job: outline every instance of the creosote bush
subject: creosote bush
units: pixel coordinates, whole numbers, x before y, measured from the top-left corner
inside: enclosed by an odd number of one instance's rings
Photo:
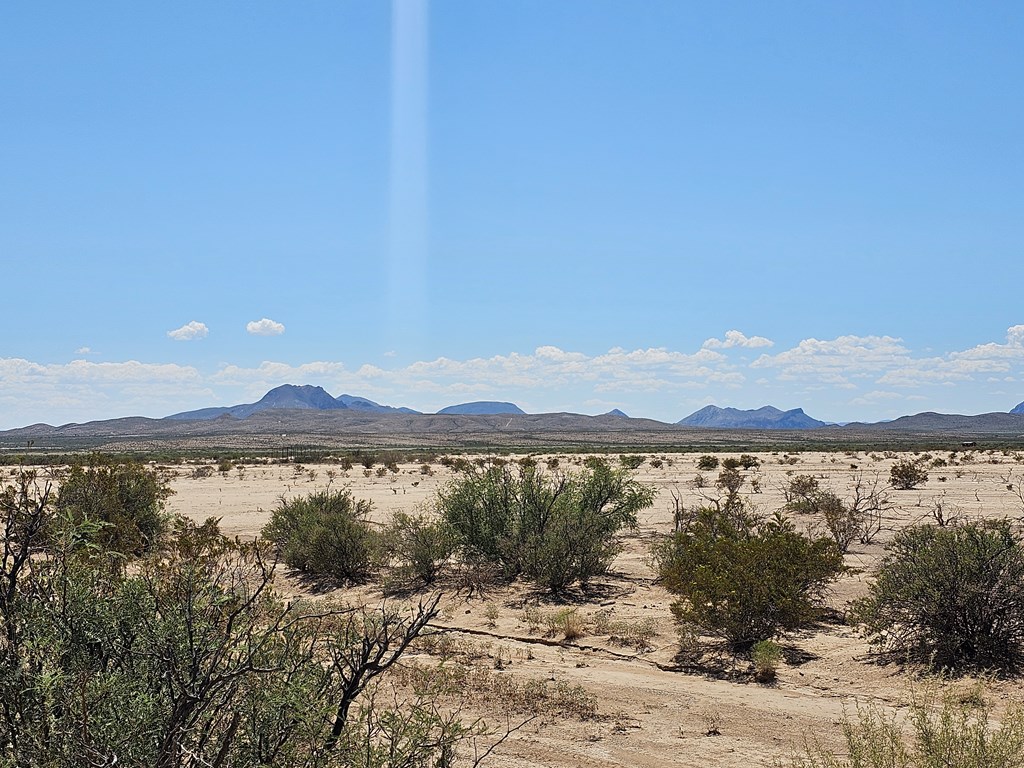
[[[356,500],[348,489],[335,491],[327,490],[288,500],[283,498],[279,501],[261,535],[275,544],[283,561],[288,565],[310,575],[331,577],[343,581],[356,581],[364,579],[372,573],[381,556],[381,534],[370,525],[366,518],[371,508],[369,500]]]
[[[494,563],[510,579],[521,575],[554,592],[605,573],[620,548],[619,535],[622,530],[636,527],[636,513],[652,504],[653,490],[632,479],[626,469],[612,469],[605,461],[595,460],[581,473],[552,473],[535,466],[493,465],[464,471],[438,493],[437,508],[450,530],[465,561]]]
[[[924,525],[903,529],[893,540],[866,597],[854,605],[853,617],[864,625],[874,645],[883,652],[905,656],[943,669],[1018,670],[1024,660],[1024,547],[1007,520],[950,526]]]
[[[625,468],[631,470],[635,470],[642,466],[645,460],[645,457],[641,455],[627,455],[620,455],[619,460],[620,465]]]
[[[442,520],[432,519],[423,514],[412,515],[402,512],[396,512],[383,535],[387,555],[399,562],[397,577],[410,577],[427,586],[435,582],[454,551],[455,543],[451,528]]]
[[[750,512],[740,500],[720,505],[700,507],[676,518],[677,533],[655,545],[653,554],[663,586],[680,597],[671,608],[685,636],[719,638],[734,652],[747,653],[758,641],[769,640],[809,623],[819,614],[819,604],[829,584],[843,572],[842,554],[830,538],[811,538],[799,532],[781,513],[767,518]]]
[[[121,462],[94,455],[87,464],[75,464],[61,481],[56,500],[57,512],[77,523],[90,523],[82,531],[90,543],[126,555],[136,556],[155,550],[169,529],[170,519],[164,508],[165,501],[173,492],[155,470],[133,462]]]
[[[719,459],[713,455],[701,455],[697,462],[697,467],[699,470],[706,471],[717,469],[719,465]]]
[[[911,490],[926,482],[928,478],[928,472],[921,463],[907,459],[896,461],[890,471],[890,483],[893,488],[899,490]]]

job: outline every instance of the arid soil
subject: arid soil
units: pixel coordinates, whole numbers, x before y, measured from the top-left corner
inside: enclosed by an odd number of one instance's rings
[[[722,658],[717,669],[684,668],[677,660],[679,644],[669,607],[673,597],[657,584],[649,559],[650,542],[672,530],[673,493],[690,506],[711,490],[694,488],[697,454],[648,454],[636,477],[659,490],[654,506],[641,514],[639,530],[629,533],[612,573],[566,602],[555,602],[525,584],[481,584],[454,577],[442,584],[444,611],[436,624],[446,631],[427,642],[407,662],[405,674],[433,668],[441,657],[456,674],[465,718],[482,717],[499,730],[537,716],[510,737],[486,760],[492,766],[767,766],[785,760],[809,738],[840,748],[842,717],[868,701],[900,710],[923,681],[918,670],[878,664],[865,640],[840,618],[849,602],[862,594],[895,529],[930,519],[935,505],[968,518],[1023,517],[1024,502],[1015,491],[1024,475],[1024,456],[1010,452],[932,452],[947,466],[928,466],[929,480],[917,490],[887,492],[894,504],[873,544],[853,544],[846,560],[852,571],[836,584],[830,599],[837,619],[785,640],[786,657],[772,686],[754,682],[748,661]],[[375,522],[385,523],[393,511],[428,510],[438,487],[452,479],[453,471],[439,465],[401,464],[397,473],[334,465],[250,464],[221,472],[212,465],[183,464],[166,467],[174,492],[169,509],[196,519],[219,516],[223,532],[242,537],[257,536],[278,500],[332,487],[349,487],[356,497],[373,500]],[[749,473],[744,490],[755,508],[769,513],[784,505],[782,489],[793,475],[810,474],[845,498],[857,476],[885,485],[896,454],[857,452],[823,453],[757,453],[761,467]],[[585,635],[570,641],[548,631],[545,619],[567,609],[583,620]],[[997,714],[1005,704],[1024,701],[1018,680],[991,683]],[[327,593],[354,602],[379,603],[385,596],[378,584]],[[306,591],[303,583],[283,572],[278,586],[289,594]],[[583,455],[559,455],[560,469],[577,469]],[[717,471],[701,473],[713,484]]]

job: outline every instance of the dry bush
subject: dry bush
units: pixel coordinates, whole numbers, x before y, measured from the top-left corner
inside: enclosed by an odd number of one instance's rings
[[[787,763],[792,768],[1018,768],[1024,764],[1024,713],[1018,708],[1011,709],[998,721],[993,720],[991,706],[981,694],[964,697],[948,690],[942,697],[930,692],[915,697],[911,704],[908,730],[895,716],[874,705],[858,706],[855,718],[845,716],[842,724],[845,744],[843,757],[814,740]]]

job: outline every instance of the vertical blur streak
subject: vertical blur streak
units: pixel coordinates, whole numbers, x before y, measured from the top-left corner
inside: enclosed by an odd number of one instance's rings
[[[428,0],[392,0],[391,147],[388,261],[388,319],[390,343],[394,344],[418,335],[425,327],[426,264],[428,246],[427,175],[428,22]]]

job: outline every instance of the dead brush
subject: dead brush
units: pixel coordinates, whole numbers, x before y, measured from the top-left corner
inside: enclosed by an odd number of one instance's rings
[[[394,680],[398,685],[405,686],[418,695],[450,700],[454,699],[496,709],[511,715],[544,715],[573,718],[579,720],[591,720],[598,717],[598,698],[582,686],[562,680],[524,679],[510,673],[499,674],[488,667],[424,663],[412,661],[395,670]]]
[[[656,620],[649,618],[645,618],[634,621],[620,620],[614,620],[611,611],[605,610],[600,610],[590,616],[589,621],[594,635],[607,637],[610,643],[623,647],[632,647],[639,653],[644,653],[652,650],[652,641],[658,634]]]

